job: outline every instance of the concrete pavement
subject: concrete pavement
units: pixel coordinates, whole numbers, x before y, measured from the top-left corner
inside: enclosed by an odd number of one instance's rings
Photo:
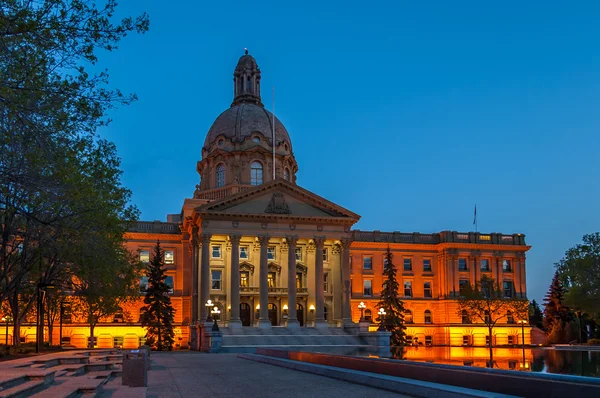
[[[402,396],[398,394],[311,374],[260,363],[252,362],[236,357],[236,354],[207,354],[180,352],[163,353],[152,352],[152,367],[148,375],[147,397],[156,398],[205,397],[279,397],[341,397],[348,398],[374,396],[381,398]]]

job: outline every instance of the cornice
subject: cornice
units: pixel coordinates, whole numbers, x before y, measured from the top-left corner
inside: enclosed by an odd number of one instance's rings
[[[166,234],[154,233],[132,232],[125,232],[124,237],[127,241],[138,240],[159,240],[162,242],[170,241],[171,242],[181,242],[184,235],[178,234]]]
[[[425,250],[441,252],[446,249],[482,250],[489,251],[520,252],[527,252],[532,246],[514,245],[486,244],[468,243],[460,243],[448,242],[433,244],[427,244],[419,243],[415,244],[409,243],[368,242],[360,241],[352,241],[350,248],[362,248],[366,249],[371,248],[384,249],[389,246],[391,249],[404,250]]]

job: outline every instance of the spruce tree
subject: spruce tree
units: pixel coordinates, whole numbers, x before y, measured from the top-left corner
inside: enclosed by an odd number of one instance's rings
[[[564,303],[565,291],[558,272],[556,271],[550,286],[549,290],[544,299],[543,324],[544,327],[548,333],[548,337],[549,343],[558,343],[565,342],[566,338],[566,326],[572,319],[572,315],[570,310]]]
[[[386,330],[391,332],[390,342],[392,346],[401,346],[405,344],[405,337],[404,314],[405,310],[403,302],[399,297],[398,293],[399,285],[396,279],[396,268],[393,263],[393,256],[388,246],[385,258],[386,262],[383,273],[384,279],[382,286],[380,300],[378,307],[384,309],[386,313],[384,325]]]
[[[145,292],[144,303],[147,305],[144,307],[145,311],[142,321],[142,326],[147,327],[146,344],[159,351],[164,350],[172,350],[174,339],[173,323],[174,319],[174,311],[169,294],[170,287],[165,282],[166,277],[164,266],[164,252],[160,246],[159,240],[154,249],[153,256],[146,270],[146,275],[148,278],[148,285]]]
[[[543,328],[543,316],[542,311],[539,305],[536,301],[535,298],[529,305],[529,322],[531,326],[533,326],[537,327],[541,329]]]

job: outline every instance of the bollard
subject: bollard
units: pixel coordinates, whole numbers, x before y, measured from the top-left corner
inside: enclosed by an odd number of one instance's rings
[[[147,387],[147,372],[149,359],[145,350],[132,350],[123,354],[122,375],[122,385],[133,387]]]

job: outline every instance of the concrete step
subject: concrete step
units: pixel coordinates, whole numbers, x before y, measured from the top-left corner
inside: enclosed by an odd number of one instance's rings
[[[33,380],[26,380],[23,382],[13,386],[9,388],[3,389],[0,393],[0,398],[13,398],[28,397],[35,393],[44,389],[48,386],[47,385],[44,379],[35,379]]]
[[[256,353],[257,349],[264,348],[278,349],[292,351],[315,352],[342,355],[356,355],[362,353],[366,355],[372,352],[373,347],[366,345],[288,345],[268,345],[264,346],[258,345],[253,346],[222,346],[220,352],[221,353]]]
[[[77,397],[88,394],[91,396],[95,396],[99,388],[105,383],[106,379],[102,379],[79,377],[74,378],[67,378],[49,386],[46,389],[31,396],[33,398],[66,398]]]

